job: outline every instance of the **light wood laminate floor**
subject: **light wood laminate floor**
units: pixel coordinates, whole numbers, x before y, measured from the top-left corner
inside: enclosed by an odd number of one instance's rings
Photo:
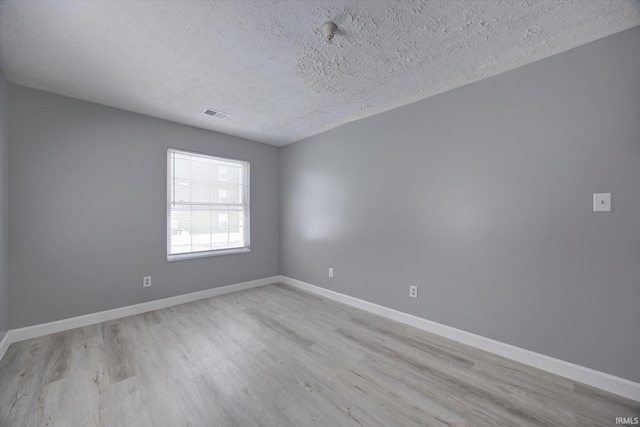
[[[640,416],[640,404],[595,389],[284,285],[270,285],[11,344],[0,364],[0,425],[4,427],[53,426],[157,426],[368,426],[598,426],[615,426],[615,417]]]

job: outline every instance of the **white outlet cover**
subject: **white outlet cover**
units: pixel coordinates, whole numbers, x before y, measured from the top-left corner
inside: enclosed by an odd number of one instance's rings
[[[598,212],[606,212],[611,211],[611,193],[595,193],[593,200],[593,211]]]
[[[417,298],[418,296],[418,290],[417,286],[410,286],[410,295],[408,295],[412,298]]]

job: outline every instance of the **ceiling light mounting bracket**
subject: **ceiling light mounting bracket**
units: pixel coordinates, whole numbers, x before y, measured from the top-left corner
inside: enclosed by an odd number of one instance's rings
[[[327,22],[322,26],[322,30],[325,37],[327,41],[327,43],[332,43],[333,38],[336,30],[337,30],[337,26],[335,23],[331,22]]]

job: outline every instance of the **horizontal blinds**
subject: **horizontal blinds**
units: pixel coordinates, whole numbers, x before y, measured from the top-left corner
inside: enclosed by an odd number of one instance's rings
[[[248,234],[245,222],[248,206],[247,182],[248,178],[248,166],[246,162],[169,149],[168,154],[168,249],[169,255],[248,247]]]

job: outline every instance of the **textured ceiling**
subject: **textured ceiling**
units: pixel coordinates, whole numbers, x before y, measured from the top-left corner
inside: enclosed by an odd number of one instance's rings
[[[10,82],[276,145],[287,144],[354,120],[395,108],[514,68],[640,24],[640,3],[636,0],[539,0],[345,1],[261,0],[197,1],[20,1],[0,2],[0,67]],[[333,44],[325,43],[320,27],[328,20],[339,25]],[[208,107],[231,113],[232,118],[220,120],[201,114]]]

